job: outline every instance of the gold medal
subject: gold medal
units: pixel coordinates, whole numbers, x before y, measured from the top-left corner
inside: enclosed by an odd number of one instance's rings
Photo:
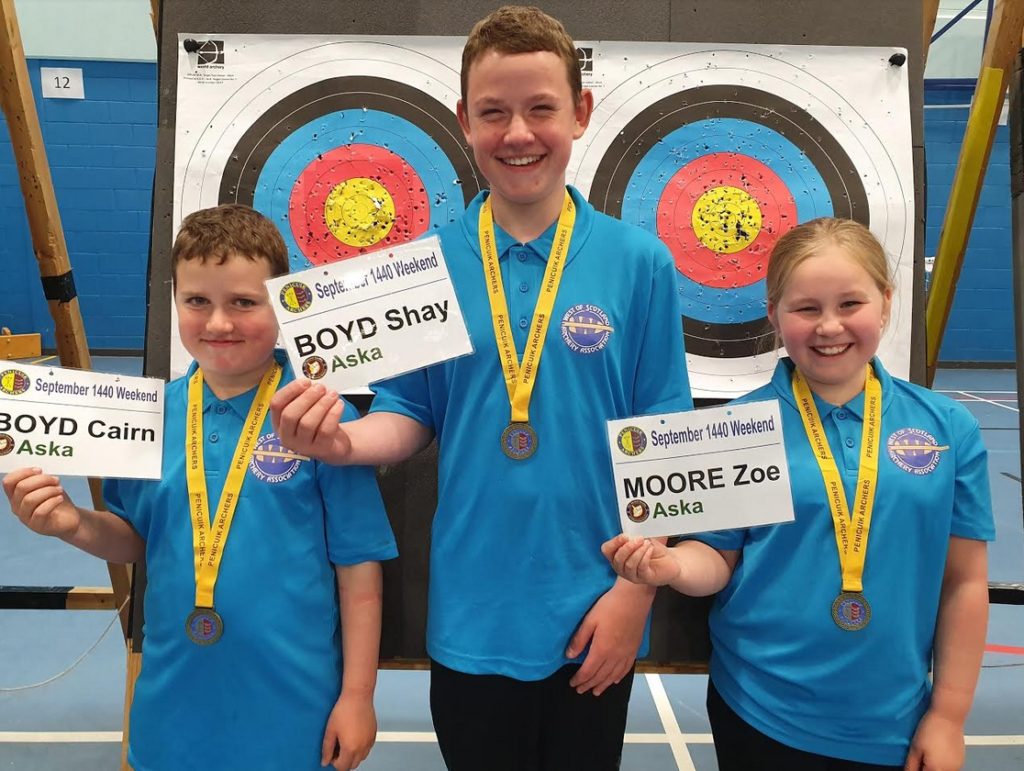
[[[529,458],[536,452],[538,445],[538,437],[534,429],[527,423],[517,423],[513,422],[506,427],[501,436],[501,447],[504,454],[512,460],[525,460]]]

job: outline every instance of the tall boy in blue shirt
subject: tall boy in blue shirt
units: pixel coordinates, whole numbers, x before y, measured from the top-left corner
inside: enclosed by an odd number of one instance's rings
[[[340,428],[335,395],[299,382],[280,392],[272,404],[282,442],[296,450],[337,463],[393,463],[409,457],[436,437],[439,445],[439,501],[433,525],[427,642],[432,663],[431,707],[442,755],[453,771],[548,769],[597,771],[618,768],[634,662],[642,647],[653,593],[617,580],[600,553],[601,542],[620,531],[605,425],[607,419],[690,408],[673,258],[654,236],[597,212],[564,178],[574,140],[582,136],[592,115],[593,97],[582,85],[575,47],[562,25],[534,7],[504,7],[475,25],[463,52],[459,122],[491,189],[474,199],[462,219],[440,230],[441,242],[476,353],[380,385],[369,416]]]
[[[194,212],[184,220],[171,254],[175,301],[181,342],[195,361],[186,376],[167,384],[162,476],[160,480],[107,480],[104,491],[110,512],[75,508],[55,478],[34,467],[11,472],[2,483],[16,515],[33,531],[57,537],[109,562],[134,562],[146,557],[148,575],[143,666],[136,685],[131,715],[129,761],[137,771],[181,771],[185,769],[316,769],[329,762],[337,769],[354,769],[368,754],[377,733],[373,702],[379,648],[382,582],[379,560],[395,557],[396,549],[371,468],[336,468],[285,450],[271,428],[267,406],[278,384],[294,379],[285,358],[274,350],[278,328],[263,281],[288,272],[287,250],[275,226],[259,213],[237,204]]]

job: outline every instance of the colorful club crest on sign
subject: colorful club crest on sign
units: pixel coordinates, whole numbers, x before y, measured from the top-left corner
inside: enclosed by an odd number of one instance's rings
[[[297,455],[283,446],[275,433],[270,433],[260,437],[253,452],[249,465],[250,471],[254,477],[262,481],[274,484],[284,482],[294,476],[303,460],[309,460],[305,456]]]
[[[585,354],[595,353],[605,348],[614,330],[606,313],[597,306],[589,304],[578,304],[569,308],[563,316],[561,323],[561,335],[564,342],[573,352]]]
[[[311,356],[304,360],[302,364],[302,372],[304,376],[311,380],[317,380],[322,378],[327,374],[328,368],[326,360],[319,356]]]
[[[899,468],[911,474],[920,475],[930,474],[938,465],[941,453],[949,449],[949,445],[939,445],[933,435],[921,429],[905,428],[892,433],[888,438],[886,444],[889,457]]]
[[[31,383],[30,379],[24,372],[14,369],[10,369],[0,372],[0,391],[11,396],[21,395],[29,390]]]
[[[626,508],[626,515],[633,523],[640,523],[646,521],[650,515],[650,506],[644,501],[639,499],[635,499],[628,502]]]
[[[619,432],[617,439],[617,446],[625,455],[633,457],[640,455],[646,449],[647,443],[647,437],[643,430],[634,426],[628,426]]]
[[[305,311],[311,306],[313,297],[312,292],[308,286],[298,281],[286,283],[279,292],[279,299],[282,306],[288,311],[292,313],[300,313]]]

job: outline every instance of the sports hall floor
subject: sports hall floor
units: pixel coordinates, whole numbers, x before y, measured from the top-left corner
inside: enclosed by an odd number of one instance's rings
[[[113,628],[84,661],[64,676],[44,687],[20,691],[7,689],[43,681],[64,670],[111,627],[114,613],[94,611],[0,611],[0,771],[88,771],[117,768],[121,735],[125,656],[118,625]],[[1013,370],[941,370],[934,388],[964,402],[979,419],[990,455],[990,471],[998,538],[989,550],[991,580],[1024,583],[1024,536],[1022,532],[1018,404]],[[704,706],[704,675],[646,675],[637,677],[630,709],[622,767],[626,771],[712,770],[717,769]],[[1024,771],[1024,606],[993,606],[987,638],[988,648],[973,711],[967,723],[967,771]],[[380,732],[376,746],[361,770],[436,771],[444,768],[430,729],[426,673],[383,671],[376,698]],[[0,585],[106,585],[106,565],[53,540],[36,536],[19,525],[4,505],[0,511]],[[93,364],[99,370],[139,373],[139,359],[96,359]],[[75,479],[69,486],[75,499],[88,500],[84,482]]]

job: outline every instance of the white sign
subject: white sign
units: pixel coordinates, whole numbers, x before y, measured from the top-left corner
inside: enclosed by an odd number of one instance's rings
[[[727,405],[694,411],[607,421],[622,531],[629,535],[662,536],[757,526],[792,521],[794,516],[778,401]]]
[[[474,352],[437,236],[273,279],[266,282],[288,354],[295,372],[339,390],[358,387]]]
[[[17,364],[5,367],[0,363],[0,473],[27,466],[36,466],[48,473],[103,477],[158,479],[161,473],[163,435],[164,383],[157,379],[114,375],[77,370]]]
[[[85,99],[83,72],[81,68],[57,68],[41,67],[40,72],[43,98],[80,99]]]

